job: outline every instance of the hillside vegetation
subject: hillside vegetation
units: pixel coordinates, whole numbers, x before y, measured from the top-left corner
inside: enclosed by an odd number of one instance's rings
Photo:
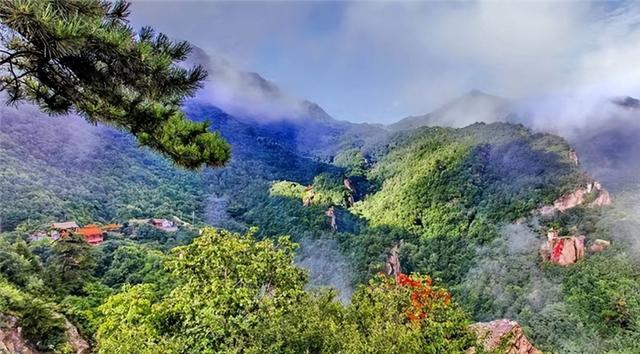
[[[232,351],[268,347],[277,352],[376,352],[391,345],[390,352],[457,352],[476,344],[465,328],[472,321],[487,321],[505,317],[519,321],[539,349],[561,352],[607,351],[634,352],[639,318],[638,266],[618,245],[567,268],[542,263],[537,253],[548,229],[554,227],[564,234],[581,233],[594,238],[614,239],[609,226],[601,222],[606,211],[579,207],[558,215],[535,217],[534,211],[591,180],[569,159],[570,146],[558,136],[534,133],[519,124],[477,124],[464,128],[423,128],[349,141],[347,137],[337,153],[320,157],[300,151],[294,137],[226,114],[212,107],[191,106],[194,116],[213,120],[221,135],[233,146],[233,157],[227,168],[187,172],[146,151],[140,151],[131,138],[113,130],[72,121],[48,121],[28,111],[4,110],[0,153],[3,169],[1,218],[4,232],[1,247],[8,261],[1,266],[3,296],[0,312],[17,316],[28,329],[25,334],[41,350],[64,350],[63,317],[71,321],[99,352],[203,350]],[[29,233],[51,222],[72,219],[82,223],[127,223],[129,218],[174,217],[195,221],[196,226],[173,234],[129,226],[123,237],[110,237],[98,247],[88,247],[79,240],[74,243],[25,242]],[[402,273],[428,274],[433,280],[420,275],[412,276],[433,298],[430,317],[412,311],[411,290],[392,278],[380,277],[393,247],[397,249]],[[70,272],[61,273],[68,255],[79,257]],[[197,230],[207,222],[219,228],[197,237]],[[335,232],[326,213],[332,206],[336,221]],[[325,289],[333,286],[346,305]],[[313,190],[313,199],[304,207],[309,187]],[[302,264],[308,271],[291,266],[292,259]]]

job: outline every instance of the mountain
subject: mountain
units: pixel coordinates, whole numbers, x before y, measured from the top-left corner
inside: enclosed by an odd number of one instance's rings
[[[278,137],[303,154],[329,159],[338,151],[347,147],[361,145],[367,141],[387,133],[381,126],[363,123],[359,124],[335,120],[316,103],[294,97],[283,91],[274,83],[266,79],[257,73],[239,70],[223,60],[210,56],[200,48],[196,48],[190,58],[189,63],[199,64],[205,67],[209,73],[206,86],[192,104],[193,107],[213,106],[243,122],[257,127],[264,132]]]
[[[75,117],[48,117],[27,106],[0,109],[1,222],[3,234],[0,249],[9,261],[0,262],[0,295],[15,300],[12,316],[26,320],[40,318],[24,310],[22,297],[33,296],[54,322],[60,312],[90,338],[96,335],[98,305],[120,300],[123,283],[152,285],[162,298],[176,286],[162,275],[161,261],[168,249],[191,242],[196,232],[171,234],[139,229],[127,223],[130,218],[180,217],[201,226],[208,224],[270,241],[283,233],[301,244],[295,261],[309,270],[311,289],[333,286],[344,303],[376,274],[394,269],[407,273],[428,273],[436,283],[446,286],[467,315],[475,321],[517,320],[536,347],[546,351],[611,352],[627,350],[637,343],[633,328],[639,322],[636,262],[629,245],[636,224],[620,224],[611,209],[591,207],[590,199],[598,196],[580,192],[583,198],[561,213],[545,215],[539,211],[596,183],[581,169],[597,159],[557,135],[533,131],[520,124],[500,122],[472,124],[463,128],[424,126],[408,130],[336,121],[310,102],[304,116],[259,116],[255,112],[231,113],[199,96],[184,107],[192,120],[208,120],[232,146],[232,160],[226,168],[185,171],[149,151],[140,149],[129,135],[106,126],[95,126]],[[82,223],[125,223],[124,236],[107,236],[105,243],[92,249],[98,260],[88,279],[68,290],[76,282],[57,280],[53,295],[42,290],[43,279],[57,279],[55,274],[42,273],[37,280],[19,277],[23,269],[40,269],[56,263],[55,252],[47,243],[23,243],[31,231],[46,228],[49,222],[71,219]],[[440,122],[447,117],[461,117],[466,121],[509,119],[507,102],[475,91],[410,124]],[[611,246],[601,252],[590,251],[574,265],[562,267],[542,261],[539,252],[550,229],[557,230],[559,237],[581,237],[587,247],[601,239],[612,241]],[[612,132],[590,128],[601,135],[582,134],[581,147],[592,147],[594,156],[606,156],[606,161],[626,161],[615,153],[634,153],[633,131],[618,135],[635,113],[633,101],[624,100],[628,112]],[[247,79],[265,95],[278,95],[276,86],[258,76],[249,74]],[[581,156],[581,166],[571,158],[574,147]],[[36,325],[35,333],[51,333]],[[591,302],[594,292],[601,301]]]
[[[478,122],[490,123],[494,122],[509,121],[509,117],[513,109],[511,103],[506,99],[476,90],[473,90],[468,93],[444,105],[440,108],[430,113],[420,116],[410,116],[388,126],[390,130],[394,131],[409,130],[425,126],[436,126],[463,127]]]
[[[629,96],[616,97],[587,104],[579,98],[550,100],[541,105],[553,108],[550,112],[539,108],[536,103],[517,102],[476,90],[473,90],[428,114],[408,117],[387,126],[390,131],[396,132],[431,126],[463,127],[478,122],[490,123],[495,122],[521,123],[538,131],[551,132],[565,137],[575,150],[584,168],[591,174],[604,182],[614,191],[621,191],[629,188],[636,189],[640,182],[637,177],[640,170],[639,161],[636,157],[640,154],[637,137],[640,133],[640,100]],[[578,116],[573,112],[579,112]]]
[[[613,191],[620,192],[631,190],[634,194],[640,186],[639,176],[640,172],[640,142],[638,138],[640,134],[640,101],[631,97],[615,99],[606,104],[609,108],[603,113],[604,117],[575,130],[569,139],[575,147],[583,162],[584,168],[607,184]]]

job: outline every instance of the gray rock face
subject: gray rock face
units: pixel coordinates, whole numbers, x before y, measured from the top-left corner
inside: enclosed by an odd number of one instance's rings
[[[397,276],[401,274],[401,269],[399,257],[400,251],[400,244],[396,244],[389,252],[385,266],[385,271],[387,275],[392,276]]]

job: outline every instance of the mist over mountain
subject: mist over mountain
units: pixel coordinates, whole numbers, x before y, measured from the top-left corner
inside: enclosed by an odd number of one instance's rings
[[[607,99],[586,97],[548,97],[544,99],[512,100],[474,90],[425,115],[408,117],[386,127],[392,131],[409,130],[425,126],[438,126],[461,127],[478,122],[490,123],[495,122],[505,122],[520,123],[539,131],[557,134],[566,138],[576,150],[585,169],[596,177],[609,185],[614,191],[626,188],[636,188],[640,183],[638,176],[640,169],[640,147],[638,138],[640,131],[640,101],[630,96],[612,97]]]
[[[265,134],[277,136],[279,140],[302,153],[328,160],[340,150],[351,147],[363,147],[384,139],[391,133],[428,126],[462,127],[478,122],[490,123],[497,122],[521,123],[538,131],[554,133],[567,138],[582,158],[585,168],[599,178],[611,183],[614,189],[621,185],[638,184],[634,177],[638,168],[636,132],[640,131],[640,120],[638,116],[638,100],[630,96],[610,97],[580,95],[569,97],[552,97],[520,99],[508,99],[477,90],[472,90],[437,109],[424,115],[407,117],[386,126],[366,123],[357,124],[335,120],[317,104],[303,99],[299,99],[285,92],[274,83],[255,73],[240,71],[227,62],[209,55],[200,48],[196,48],[189,62],[202,64],[210,72],[209,83],[194,101],[199,106],[212,105],[233,116],[237,121],[246,122]]]
[[[410,116],[390,125],[386,126],[393,131],[413,129],[424,126],[436,126],[463,127],[478,122],[483,122],[487,123],[511,121],[509,115],[515,113],[511,103],[507,99],[485,93],[478,90],[473,90],[468,93],[450,102],[430,113],[420,116]]]
[[[94,126],[80,119],[47,117],[28,106],[0,110],[0,162],[4,168],[0,188],[4,202],[0,212],[3,231],[37,228],[49,222],[68,219],[86,223],[128,222],[131,218],[178,218],[240,232],[259,226],[256,236],[264,239],[285,233],[301,244],[296,261],[309,271],[309,289],[334,288],[341,302],[348,304],[356,286],[384,269],[391,248],[399,245],[400,263],[405,272],[426,272],[447,286],[476,321],[507,317],[521,322],[541,349],[567,348],[570,338],[545,332],[547,318],[555,324],[566,320],[574,328],[593,325],[589,320],[554,312],[557,307],[580,306],[565,296],[567,280],[539,267],[536,248],[549,225],[560,225],[567,233],[577,227],[593,243],[600,227],[618,231],[610,239],[622,244],[637,245],[634,233],[640,229],[628,213],[637,211],[635,199],[624,199],[623,210],[599,216],[597,229],[577,215],[584,213],[593,219],[598,211],[587,209],[521,224],[533,211],[590,180],[570,159],[571,146],[561,137],[533,131],[520,124],[528,117],[508,100],[474,91],[427,115],[404,120],[389,127],[341,122],[322,114],[305,117],[260,118],[256,113],[237,116],[198,96],[184,107],[192,120],[207,120],[232,146],[232,160],[226,167],[192,172],[181,170],[149,151],[139,151],[132,137],[106,126]],[[618,180],[627,188],[634,175],[624,171],[638,146],[629,127],[637,110],[633,99],[612,104],[626,114],[599,120],[598,128],[586,126],[571,135],[583,166],[608,187]],[[134,233],[131,239],[168,248],[190,242],[194,235],[144,236]],[[278,92],[277,86],[254,75],[248,82],[266,95]],[[604,334],[596,334],[602,349],[627,346],[611,340]],[[331,207],[337,221],[334,230],[326,213]],[[306,188],[313,190],[314,198],[305,206]],[[434,126],[439,125],[470,125],[464,128],[445,128]],[[111,239],[104,246],[113,245],[121,240]],[[354,192],[345,189],[345,177]],[[609,267],[616,273],[622,264]],[[520,277],[522,268],[527,275],[526,281]],[[620,255],[637,256],[630,250]],[[498,268],[502,277],[493,278]]]
[[[0,1],[0,98],[8,104],[0,106],[0,352],[28,354],[197,353],[417,353],[539,354],[544,353],[640,353],[640,71],[636,70],[640,35],[640,6],[632,3],[362,2],[171,2],[166,3],[52,0]]]
[[[363,144],[365,140],[385,133],[384,129],[378,125],[363,123],[358,124],[335,120],[317,104],[303,99],[299,99],[283,91],[276,85],[256,73],[240,71],[227,62],[209,55],[200,48],[195,48],[188,62],[200,64],[206,68],[209,74],[205,87],[192,102],[191,106],[213,106],[243,122],[269,134],[280,137],[282,141],[292,145],[301,152],[327,158],[334,154],[346,144]]]

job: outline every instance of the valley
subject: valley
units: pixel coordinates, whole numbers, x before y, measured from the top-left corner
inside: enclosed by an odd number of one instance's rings
[[[632,2],[524,2],[206,1],[0,0],[0,219],[0,352],[15,354],[189,354],[193,353],[438,354],[640,353],[640,107],[637,62],[640,34],[640,6]]]
[[[615,231],[619,224],[613,211],[620,193],[611,195],[581,167],[592,163],[588,155],[576,163],[574,148],[562,137],[533,131],[518,123],[477,123],[461,128],[411,126],[407,131],[337,122],[330,119],[271,120],[263,124],[251,117],[236,118],[213,106],[190,102],[185,108],[191,117],[209,120],[231,146],[233,158],[227,168],[186,171],[149,151],[140,150],[132,138],[110,127],[91,125],[79,119],[48,118],[28,108],[3,108],[0,146],[3,248],[9,257],[26,257],[19,248],[28,248],[28,256],[40,261],[4,264],[4,291],[32,293],[30,281],[15,278],[7,272],[13,267],[32,267],[43,262],[43,280],[55,263],[48,240],[27,241],[28,235],[55,222],[71,220],[83,224],[123,224],[126,232],[118,237],[107,234],[102,243],[87,249],[93,260],[84,273],[59,285],[65,289],[44,298],[37,294],[33,300],[68,318],[85,338],[99,337],[103,327],[95,322],[97,305],[133,294],[127,284],[155,284],[158,298],[173,288],[159,262],[173,248],[197,242],[197,230],[209,224],[229,232],[248,233],[265,242],[284,234],[302,246],[296,253],[295,261],[309,272],[309,289],[335,288],[337,299],[352,307],[360,287],[381,272],[391,274],[427,274],[448,290],[472,321],[515,320],[535,347],[545,351],[606,352],[632,349],[637,341],[633,327],[638,319],[638,276],[634,255],[624,249],[629,241]],[[136,227],[130,219],[175,217],[195,223],[193,231],[166,232]],[[546,241],[549,231],[562,241],[580,234],[580,250],[564,256],[570,242]],[[55,343],[54,330],[35,330],[34,335],[46,336],[37,343]],[[454,105],[441,109],[438,114],[455,114],[461,110]],[[16,308],[13,312],[25,319],[32,315]],[[546,258],[539,253],[549,244]],[[588,294],[599,294],[595,303]],[[463,101],[479,97],[477,92]],[[605,241],[608,247],[595,247]]]

